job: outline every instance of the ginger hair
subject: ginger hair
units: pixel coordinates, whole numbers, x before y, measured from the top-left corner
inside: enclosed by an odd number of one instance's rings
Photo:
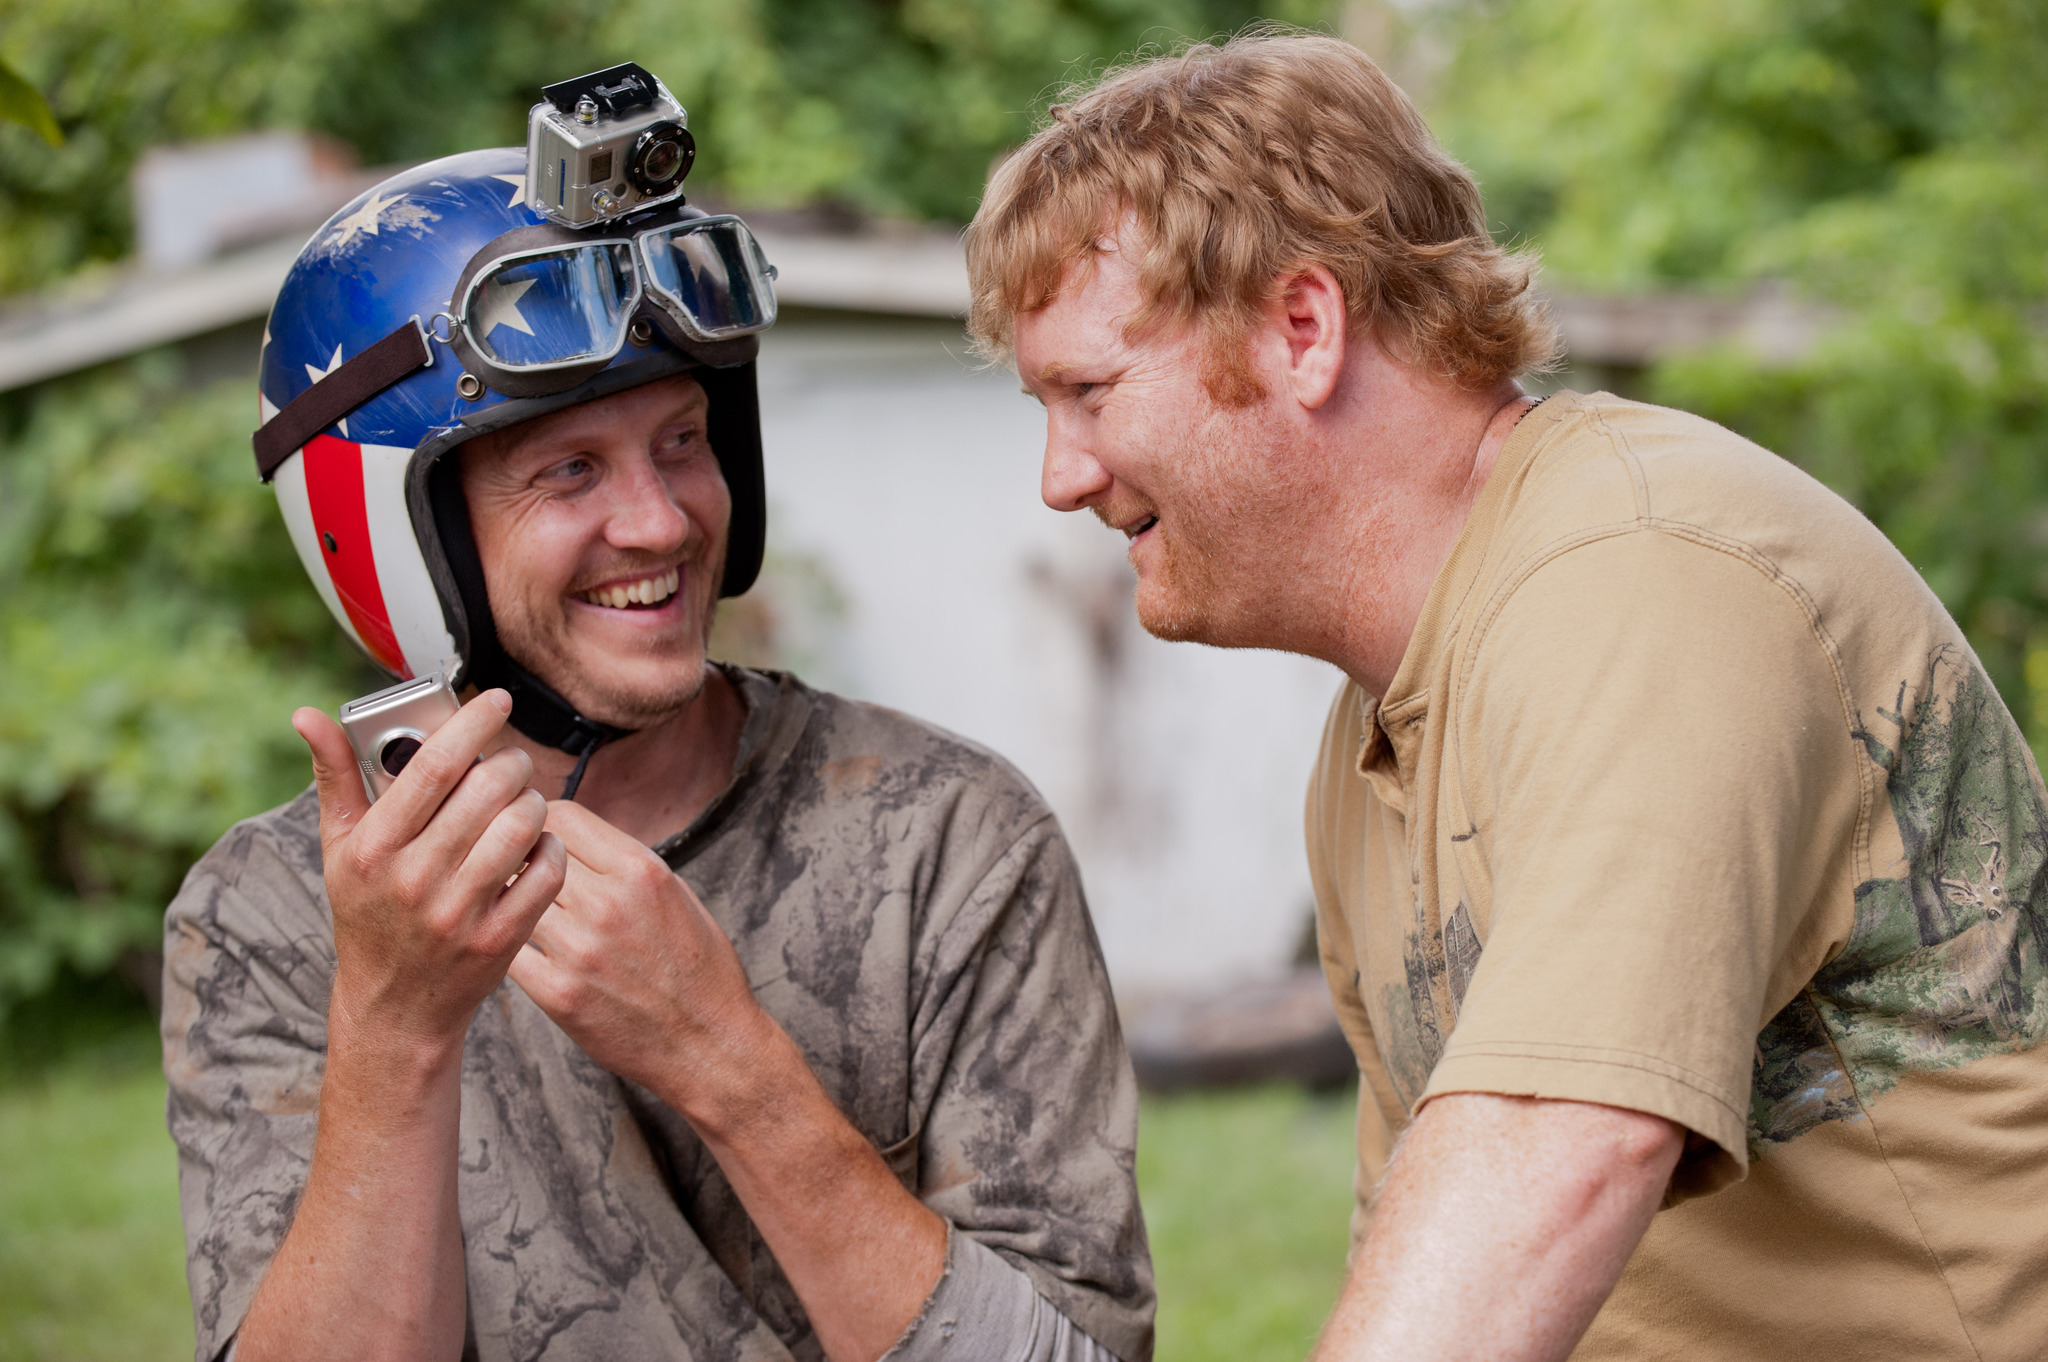
[[[973,295],[968,327],[983,355],[1002,363],[1012,358],[1015,316],[1044,308],[1113,235],[1119,251],[1135,253],[1145,303],[1127,325],[1132,336],[1199,323],[1210,338],[1209,391],[1226,405],[1245,405],[1263,394],[1243,361],[1244,340],[1291,273],[1310,263],[1327,267],[1342,289],[1348,312],[1399,359],[1475,391],[1556,364],[1557,328],[1530,289],[1536,260],[1494,243],[1472,174],[1442,150],[1409,98],[1361,51],[1332,37],[1267,29],[1113,69],[1091,87],[1071,87],[1033,137],[997,166],[965,240]]]

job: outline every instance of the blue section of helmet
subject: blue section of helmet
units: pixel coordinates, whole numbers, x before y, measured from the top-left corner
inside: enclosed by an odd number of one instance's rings
[[[519,148],[493,148],[451,156],[401,172],[348,203],[313,235],[288,274],[271,312],[259,373],[261,392],[280,409],[314,382],[415,316],[428,331],[448,335],[448,324],[434,319],[453,310],[451,292],[466,264],[481,247],[507,231],[544,221],[524,204],[525,151]],[[506,398],[487,389],[473,402],[456,391],[463,369],[449,345],[430,340],[434,362],[372,399],[327,433],[360,442],[411,448]],[[628,345],[613,362],[627,364],[646,351]]]

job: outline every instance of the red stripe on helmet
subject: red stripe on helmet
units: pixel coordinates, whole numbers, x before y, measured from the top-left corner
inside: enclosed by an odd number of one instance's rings
[[[409,675],[383,599],[372,547],[365,499],[361,445],[321,434],[304,446],[302,454],[309,506],[329,578],[354,628],[375,661],[404,678]]]

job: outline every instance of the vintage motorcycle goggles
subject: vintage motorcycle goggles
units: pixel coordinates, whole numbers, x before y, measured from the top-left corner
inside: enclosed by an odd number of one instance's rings
[[[493,239],[472,257],[457,280],[449,312],[407,322],[304,391],[256,432],[253,441],[260,476],[267,482],[286,458],[313,436],[433,360],[435,348],[452,348],[465,372],[456,385],[461,396],[474,401],[488,388],[513,398],[546,397],[569,391],[606,368],[628,344],[649,346],[658,332],[679,349],[710,365],[737,363],[751,357],[748,339],[776,322],[775,271],[741,219],[678,206],[617,224],[620,229],[598,235],[549,223],[519,228]]]
[[[657,329],[682,349],[696,349],[753,335],[774,325],[777,307],[772,285],[775,272],[746,224],[732,215],[691,216],[663,212],[654,224],[600,237],[551,225],[517,229],[488,244],[471,262],[457,283],[451,311],[433,318],[431,334],[453,346],[466,369],[491,387],[512,396],[543,396],[569,389],[608,364],[630,343],[646,345]]]

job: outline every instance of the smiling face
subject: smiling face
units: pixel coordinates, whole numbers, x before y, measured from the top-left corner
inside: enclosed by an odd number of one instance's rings
[[[590,718],[627,728],[645,728],[679,711],[697,696],[705,679],[705,643],[725,558],[732,499],[706,435],[708,402],[697,381],[680,375],[579,405],[470,441],[460,449],[461,480],[497,630],[505,650]]]
[[[1141,625],[1160,638],[1228,646],[1272,646],[1266,634],[1276,574],[1288,572],[1284,537],[1306,503],[1287,470],[1297,462],[1283,456],[1300,444],[1298,432],[1255,374],[1232,369],[1220,375],[1211,340],[1199,326],[1132,339],[1124,324],[1144,303],[1135,265],[1108,248],[1074,271],[1051,305],[1015,317],[1013,353],[1027,392],[1041,399],[1048,413],[1041,496],[1054,510],[1088,509],[1129,539],[1129,559],[1138,576],[1136,607]]]

